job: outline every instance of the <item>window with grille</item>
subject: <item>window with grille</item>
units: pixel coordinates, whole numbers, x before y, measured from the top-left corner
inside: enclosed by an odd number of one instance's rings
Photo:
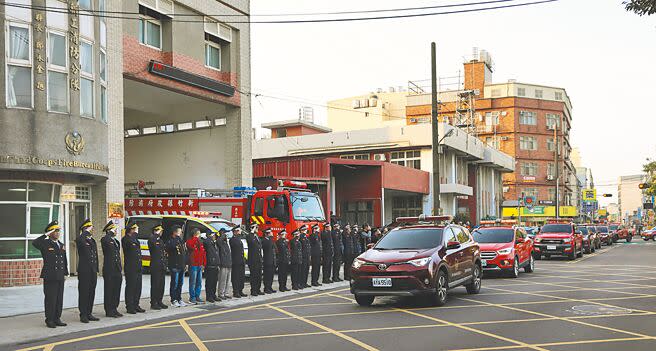
[[[523,150],[537,150],[537,140],[535,137],[529,136],[520,136],[520,149]]]
[[[537,115],[535,112],[527,111],[520,111],[519,116],[520,114],[520,124],[527,125],[536,125],[537,123]]]
[[[421,169],[421,159],[420,154],[421,154],[420,150],[412,150],[410,151],[395,151],[390,154],[390,162],[399,165],[417,169]]]
[[[530,162],[526,162],[521,164],[521,175],[526,176],[536,176],[537,174],[538,167],[537,163]]]
[[[393,197],[392,204],[392,214],[393,220],[399,217],[403,217],[410,216],[410,217],[419,216],[423,212],[422,209],[423,206],[422,201],[422,196],[399,196]]]
[[[373,201],[348,201],[342,203],[342,214],[341,212],[342,222],[345,223],[356,224],[373,223],[374,216],[373,209]]]
[[[559,126],[560,124],[560,115],[547,113],[546,116],[546,125],[551,129],[555,128],[553,127],[555,126]]]

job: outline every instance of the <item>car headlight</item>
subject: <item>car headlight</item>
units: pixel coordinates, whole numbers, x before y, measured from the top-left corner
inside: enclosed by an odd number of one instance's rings
[[[573,240],[570,238],[566,238],[562,240],[564,241],[562,242],[567,243],[569,243]]]
[[[417,267],[422,267],[428,265],[432,260],[432,258],[430,257],[424,257],[426,258],[422,258],[409,261],[407,262],[410,264]]]
[[[353,262],[352,267],[356,269],[359,269],[364,263],[365,265],[365,261],[356,258]]]
[[[502,255],[506,255],[511,253],[512,249],[513,248],[506,248],[504,249],[499,250],[498,249],[497,254]]]

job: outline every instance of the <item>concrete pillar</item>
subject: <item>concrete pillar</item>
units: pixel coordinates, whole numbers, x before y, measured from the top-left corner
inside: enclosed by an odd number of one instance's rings
[[[250,99],[242,99],[242,108],[231,108],[226,117],[226,143],[227,147],[223,151],[225,154],[226,176],[226,187],[229,189],[235,186],[250,186],[252,183],[252,158],[251,154],[252,150],[251,129]]]

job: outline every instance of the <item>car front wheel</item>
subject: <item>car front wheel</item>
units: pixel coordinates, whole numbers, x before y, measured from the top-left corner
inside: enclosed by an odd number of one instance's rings
[[[440,270],[436,282],[436,291],[434,296],[433,301],[436,306],[442,306],[446,303],[447,299],[448,291],[448,284],[447,277],[446,273],[442,270]]]
[[[517,278],[519,275],[519,260],[517,256],[516,258],[515,256],[512,270],[509,273],[511,278]]]
[[[375,298],[375,296],[367,296],[357,295],[356,293],[355,298],[356,302],[361,306],[366,306],[364,307],[371,306]]]
[[[480,267],[477,263],[474,268],[473,273],[472,282],[469,284],[465,286],[468,293],[471,294],[477,294],[480,292],[482,276]]]
[[[529,261],[528,265],[524,267],[525,272],[527,273],[531,273],[533,272],[535,267],[535,263],[534,260],[533,255],[530,255],[529,257]]]

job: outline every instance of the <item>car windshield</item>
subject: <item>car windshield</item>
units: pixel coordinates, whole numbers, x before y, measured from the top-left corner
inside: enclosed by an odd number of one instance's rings
[[[610,230],[617,230],[618,228],[618,226],[616,225],[611,225],[610,228]]]
[[[598,230],[603,233],[608,233],[608,227],[604,227],[606,226],[602,227],[597,227]]]
[[[547,224],[542,227],[541,233],[542,232],[547,233],[570,233],[572,228],[573,227],[569,224]]]
[[[588,228],[586,227],[578,227],[579,231],[584,235],[590,234],[588,232]]]
[[[374,249],[383,250],[417,249],[429,249],[434,248],[440,245],[442,241],[443,229],[441,228],[414,228],[412,229],[399,229],[391,231],[378,241]]]
[[[299,220],[308,220],[325,221],[325,216],[321,202],[316,194],[311,193],[291,192],[291,200],[294,219]]]
[[[472,233],[475,241],[479,243],[503,243],[512,242],[514,239],[514,231],[511,229],[478,229]]]
[[[230,223],[226,222],[214,221],[216,222],[208,222],[209,225],[218,231],[218,230],[223,229],[229,231],[235,226]]]

